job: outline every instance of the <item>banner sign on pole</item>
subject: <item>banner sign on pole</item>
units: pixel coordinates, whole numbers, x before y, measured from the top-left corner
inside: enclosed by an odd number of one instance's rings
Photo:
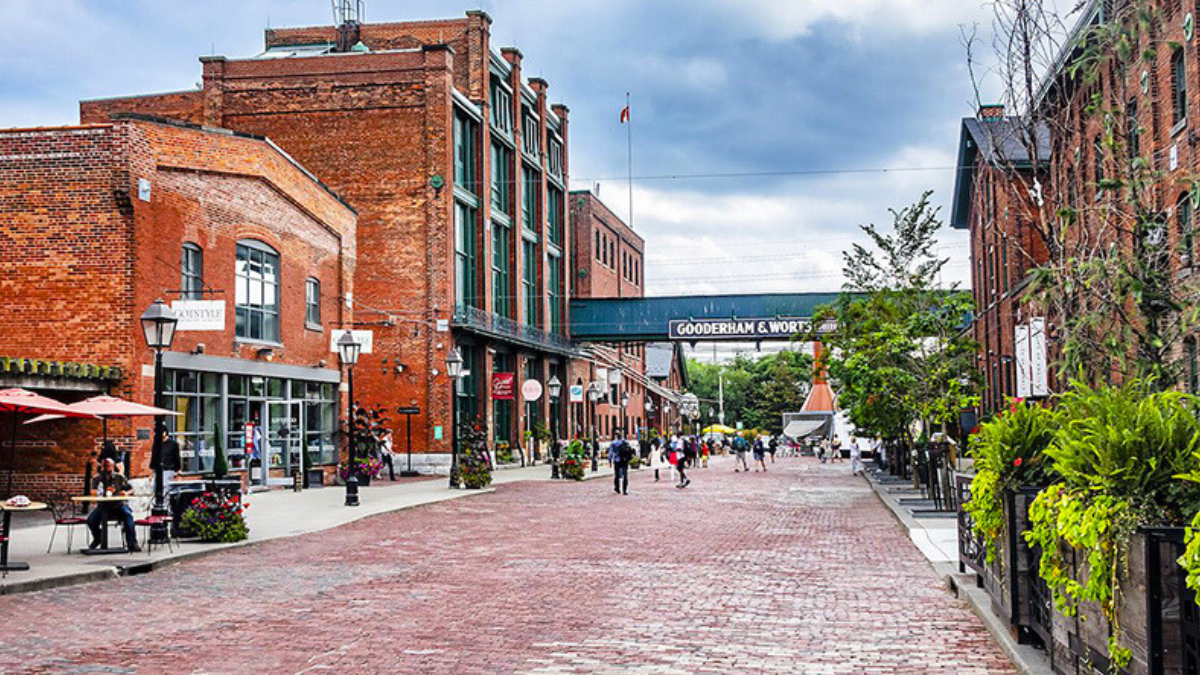
[[[1014,345],[1015,353],[1016,395],[1020,398],[1027,398],[1031,396],[1030,338],[1030,329],[1028,325],[1020,324],[1015,327]]]
[[[584,387],[580,384],[570,385],[569,392],[569,403],[584,403]]]
[[[1031,396],[1036,397],[1044,397],[1049,396],[1047,357],[1046,321],[1044,317],[1035,317],[1030,320],[1029,334],[1031,385]]]
[[[673,340],[749,340],[791,338],[798,334],[807,333],[814,329],[811,320],[800,318],[751,318],[749,319],[705,319],[673,320],[669,321],[669,337]],[[836,321],[829,320],[817,327],[817,332],[822,334],[836,331]]]
[[[226,322],[225,313],[225,301],[219,300],[178,300],[171,303],[171,307],[178,318],[176,331],[224,331]]]
[[[515,373],[494,373],[492,380],[492,398],[495,400],[515,400]]]

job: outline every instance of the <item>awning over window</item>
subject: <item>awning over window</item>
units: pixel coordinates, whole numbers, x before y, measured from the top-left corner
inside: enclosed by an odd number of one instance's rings
[[[806,438],[823,429],[828,422],[824,420],[792,420],[784,429],[783,434],[789,438],[799,440]]]

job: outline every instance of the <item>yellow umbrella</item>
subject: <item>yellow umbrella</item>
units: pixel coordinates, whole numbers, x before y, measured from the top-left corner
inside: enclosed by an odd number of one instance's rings
[[[702,433],[708,434],[713,433],[729,434],[736,433],[736,429],[726,426],[718,424],[714,424],[702,430]]]

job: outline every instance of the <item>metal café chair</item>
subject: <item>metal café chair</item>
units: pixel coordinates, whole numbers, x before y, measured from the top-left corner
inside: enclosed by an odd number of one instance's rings
[[[47,554],[51,552],[58,528],[63,527],[67,529],[67,553],[72,552],[74,529],[79,526],[86,525],[86,517],[80,514],[77,504],[68,498],[58,498],[46,501],[54,519],[54,526],[47,550]]]

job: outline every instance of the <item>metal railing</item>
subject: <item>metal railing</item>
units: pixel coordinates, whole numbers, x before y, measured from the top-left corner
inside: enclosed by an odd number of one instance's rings
[[[576,344],[567,337],[546,331],[535,326],[524,324],[473,306],[457,306],[453,316],[452,325],[490,336],[513,341],[535,348],[567,355],[576,355],[579,350]]]

